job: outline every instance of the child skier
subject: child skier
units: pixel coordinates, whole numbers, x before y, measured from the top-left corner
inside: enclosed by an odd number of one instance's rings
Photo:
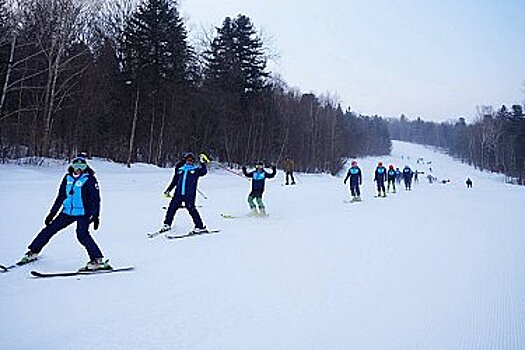
[[[384,183],[386,180],[387,175],[387,171],[382,162],[378,162],[378,165],[375,171],[374,181],[376,181],[377,185],[378,194],[377,197],[386,197],[385,185]]]
[[[351,164],[351,168],[348,171],[346,176],[344,180],[344,184],[346,184],[347,180],[350,179],[350,189],[352,197],[352,202],[361,201],[360,192],[359,186],[362,185],[362,174],[360,169],[357,164],[357,161],[353,160]]]
[[[411,185],[413,173],[411,169],[408,165],[406,165],[403,170],[403,177],[405,185],[406,190],[411,190]]]
[[[176,211],[181,208],[183,203],[193,220],[195,227],[191,233],[200,233],[207,232],[206,226],[204,225],[200,215],[195,206],[196,191],[199,178],[207,174],[207,170],[206,166],[207,160],[206,155],[200,154],[200,164],[195,164],[196,157],[193,153],[189,152],[184,155],[184,164],[178,165],[175,169],[175,173],[169,186],[164,192],[164,196],[169,196],[171,191],[175,188],[175,193],[169,205],[162,227],[158,232],[165,232],[171,230],[171,226],[173,222]]]
[[[390,187],[392,184],[393,192],[394,193],[396,193],[395,181],[396,179],[396,170],[395,170],[393,165],[389,165],[389,168],[387,174],[387,179],[388,183],[387,185],[387,189],[390,193]]]
[[[78,271],[108,270],[112,269],[107,260],[103,261],[103,254],[89,232],[89,226],[92,222],[94,230],[98,229],[100,222],[99,218],[100,212],[100,196],[98,183],[93,171],[88,165],[84,157],[75,157],[69,166],[59,188],[58,194],[52,207],[45,220],[46,227],[40,231],[29,246],[27,251],[18,264],[24,264],[36,260],[38,255],[54,235],[74,222],[77,224],[76,231],[77,238],[87,251],[90,261]],[[56,216],[61,206],[63,210]]]
[[[264,191],[265,184],[265,180],[275,177],[276,173],[276,167],[271,165],[272,173],[269,173],[264,170],[264,164],[261,160],[256,163],[256,168],[254,171],[248,172],[245,166],[242,167],[243,174],[247,177],[252,179],[252,187],[248,197],[248,202],[250,209],[249,216],[266,216],[265,206],[262,201],[262,195]],[[255,201],[258,205],[256,207]]]

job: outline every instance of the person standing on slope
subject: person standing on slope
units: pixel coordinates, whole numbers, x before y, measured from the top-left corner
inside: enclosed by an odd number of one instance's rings
[[[375,172],[374,181],[376,181],[378,193],[377,197],[386,197],[385,184],[385,182],[387,178],[387,171],[382,162],[378,162],[378,166],[376,168]]]
[[[164,196],[169,196],[171,191],[175,188],[174,196],[170,202],[162,227],[158,232],[165,232],[171,230],[171,226],[173,222],[176,211],[181,208],[183,202],[191,217],[195,226],[192,232],[197,233],[207,232],[206,226],[204,225],[200,215],[196,208],[195,203],[198,182],[199,178],[207,174],[207,157],[201,153],[200,158],[200,164],[195,164],[196,158],[193,153],[189,152],[184,155],[184,164],[175,168],[175,173],[169,186],[164,192]]]
[[[290,157],[286,157],[284,162],[285,178],[285,185],[289,185],[289,177],[291,180],[291,185],[295,185],[295,182],[293,174],[294,168],[294,164],[293,159],[292,161]]]
[[[352,197],[352,202],[361,201],[360,190],[359,186],[362,185],[362,174],[361,170],[358,166],[355,160],[351,162],[351,167],[350,167],[344,180],[344,184],[346,184],[347,180],[350,179],[350,190]]]
[[[388,183],[387,185],[387,189],[390,193],[390,188],[392,184],[393,191],[391,192],[396,193],[396,189],[395,185],[396,179],[396,170],[395,170],[393,165],[389,165],[389,168],[387,172],[387,179]]]
[[[276,166],[271,166],[273,172],[269,173],[264,170],[264,164],[261,160],[256,163],[256,170],[248,172],[246,167],[242,165],[242,169],[244,176],[252,179],[252,184],[251,191],[248,197],[248,202],[250,209],[250,213],[247,215],[254,216],[266,216],[266,212],[265,207],[262,201],[262,195],[264,191],[266,179],[270,179],[276,176]]]
[[[406,165],[403,170],[403,177],[405,185],[405,189],[407,190],[411,190],[411,185],[413,173],[411,169],[408,165]]]
[[[467,178],[466,183],[467,188],[472,188],[473,183],[471,179],[469,178]]]
[[[112,268],[107,261],[103,261],[103,254],[89,232],[89,226],[92,222],[94,230],[98,229],[100,222],[100,199],[99,186],[94,172],[88,165],[85,158],[81,156],[73,159],[60,185],[57,197],[49,213],[45,219],[45,228],[41,230],[28,247],[28,250],[18,264],[24,264],[36,260],[38,255],[54,235],[76,221],[76,233],[78,241],[83,245],[89,255],[90,261],[79,271],[108,270]],[[61,207],[61,212],[56,216]]]

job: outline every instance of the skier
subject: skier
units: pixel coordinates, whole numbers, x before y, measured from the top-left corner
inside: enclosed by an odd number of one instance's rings
[[[269,173],[264,170],[264,164],[261,160],[256,163],[256,170],[248,172],[246,167],[242,166],[243,174],[247,177],[252,179],[252,187],[247,200],[250,208],[250,213],[247,215],[254,216],[266,216],[265,206],[262,201],[262,195],[264,191],[265,180],[275,177],[276,173],[276,167],[271,165],[272,173]],[[256,207],[255,201],[258,205]]]
[[[390,192],[390,187],[392,184],[393,192],[394,193],[396,193],[395,181],[396,179],[396,170],[395,170],[393,165],[389,165],[389,168],[387,174],[387,178],[388,182],[387,186],[387,190]]]
[[[292,161],[290,157],[286,157],[284,162],[284,166],[286,179],[285,185],[289,185],[289,178],[291,178],[291,185],[295,185],[295,182],[293,174],[294,168],[294,164],[293,159]]]
[[[385,185],[384,183],[387,177],[387,169],[384,167],[382,162],[378,162],[378,166],[376,168],[375,172],[374,181],[376,181],[377,185],[378,194],[377,197],[386,197]]]
[[[407,190],[411,190],[411,185],[413,173],[411,169],[408,165],[405,165],[404,169],[403,170],[403,177],[405,185],[405,189]]]
[[[361,201],[360,190],[359,186],[362,185],[362,174],[360,169],[357,164],[355,160],[351,162],[351,167],[348,171],[346,176],[344,180],[344,184],[346,184],[347,180],[350,179],[350,189],[352,197],[352,202]]]
[[[193,220],[195,227],[191,233],[200,233],[207,232],[206,226],[204,225],[199,213],[195,206],[195,200],[198,182],[199,178],[207,174],[207,158],[203,153],[199,156],[200,164],[195,164],[196,158],[193,153],[187,152],[184,156],[184,164],[175,168],[175,173],[169,186],[164,192],[164,196],[169,196],[171,191],[175,188],[174,196],[170,202],[163,224],[159,232],[165,232],[171,230],[171,226],[173,222],[176,211],[181,208],[183,203]]]
[[[98,182],[94,175],[95,173],[88,165],[85,158],[81,156],[73,159],[67,170],[59,188],[58,194],[52,207],[44,222],[46,227],[40,231],[29,246],[28,250],[18,264],[24,264],[36,260],[41,251],[54,235],[74,222],[77,223],[76,232],[78,241],[83,245],[89,255],[90,261],[78,271],[108,270],[112,269],[108,261],[103,259],[103,254],[89,232],[89,226],[92,222],[94,230],[98,230],[100,223],[100,196]],[[61,206],[63,210],[56,216]]]
[[[414,183],[419,183],[418,181],[418,177],[419,173],[417,169],[414,173]]]
[[[471,179],[469,178],[467,178],[466,182],[467,188],[472,188],[473,183]]]
[[[396,168],[395,173],[396,171],[396,176],[395,176],[397,184],[399,185],[401,181],[401,172],[399,168]]]

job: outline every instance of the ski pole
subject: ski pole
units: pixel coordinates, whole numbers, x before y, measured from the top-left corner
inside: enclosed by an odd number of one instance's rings
[[[205,199],[209,199],[208,198],[203,192],[198,189],[197,188],[198,193]]]

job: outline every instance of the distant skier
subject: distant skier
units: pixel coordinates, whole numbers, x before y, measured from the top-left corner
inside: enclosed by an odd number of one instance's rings
[[[419,171],[418,173],[417,169],[414,173],[413,180],[414,178],[414,183],[419,183],[418,180]]]
[[[396,176],[396,170],[395,170],[393,165],[389,165],[389,168],[387,174],[387,178],[388,182],[387,187],[388,192],[390,192],[390,188],[392,184],[393,191],[391,192],[396,193],[396,188],[395,184]]]
[[[411,190],[411,186],[413,173],[411,169],[408,165],[406,165],[403,170],[403,177],[406,191],[407,190]]]
[[[376,168],[375,172],[374,181],[376,181],[378,193],[377,197],[386,197],[385,182],[387,178],[387,169],[384,167],[382,162],[378,162],[378,166]]]
[[[175,188],[174,196],[170,202],[163,224],[159,232],[165,232],[170,230],[177,210],[182,207],[183,202],[193,221],[195,226],[192,232],[197,233],[207,232],[206,226],[204,225],[200,215],[196,208],[195,203],[198,182],[199,178],[207,174],[207,169],[206,164],[208,160],[206,156],[201,153],[199,164],[195,164],[196,158],[193,153],[188,152],[183,156],[185,164],[178,163],[174,175],[170,184],[164,192],[165,196],[169,197],[171,191]]]
[[[256,163],[256,170],[248,172],[245,166],[242,167],[243,174],[247,177],[252,178],[252,184],[251,191],[248,197],[248,202],[250,209],[250,213],[247,215],[254,216],[266,216],[266,212],[265,207],[262,201],[262,197],[265,187],[265,183],[266,179],[270,179],[276,176],[276,167],[272,165],[272,171],[273,172],[269,173],[264,170],[264,164],[261,160]]]
[[[293,174],[294,168],[294,164],[293,159],[292,161],[290,157],[286,157],[284,162],[285,178],[285,185],[289,185],[289,177],[291,180],[291,185],[295,185],[295,180]]]
[[[399,185],[400,184],[402,175],[400,169],[398,168],[396,168],[395,173],[396,171],[396,176],[395,176],[397,184]]]
[[[471,179],[469,178],[467,178],[466,183],[467,188],[472,188],[473,183]]]
[[[84,246],[91,260],[80,271],[107,270],[112,268],[107,260],[103,261],[103,254],[89,232],[89,226],[92,222],[94,230],[98,229],[100,222],[100,199],[99,186],[93,170],[88,165],[85,158],[81,156],[73,159],[60,185],[57,197],[49,213],[45,219],[45,228],[41,230],[28,247],[28,250],[18,264],[24,264],[36,260],[38,255],[54,235],[76,221],[76,233],[78,241]],[[61,207],[61,212],[56,216]]]
[[[352,197],[352,202],[361,201],[360,190],[359,186],[362,185],[362,175],[361,170],[358,166],[355,160],[351,162],[351,167],[348,171],[346,176],[344,180],[344,184],[346,184],[347,180],[350,179],[350,189]]]

